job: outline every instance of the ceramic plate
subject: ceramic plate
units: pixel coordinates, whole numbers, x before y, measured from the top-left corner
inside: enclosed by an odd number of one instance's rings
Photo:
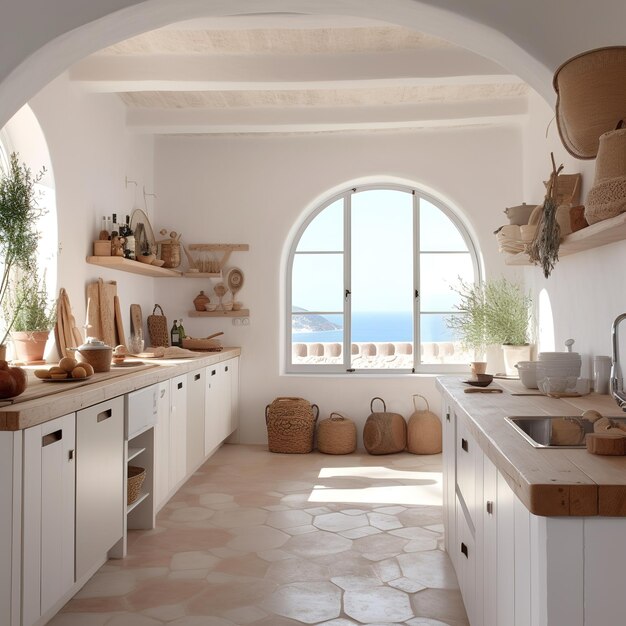
[[[71,382],[76,383],[83,382],[90,379],[93,376],[88,376],[84,378],[75,379],[77,378],[54,379],[50,378],[44,379],[38,379],[43,382],[58,383],[66,383]]]

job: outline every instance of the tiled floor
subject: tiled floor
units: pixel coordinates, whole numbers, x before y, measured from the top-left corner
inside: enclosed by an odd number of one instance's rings
[[[468,624],[453,569],[442,547],[440,456],[416,456],[404,453],[377,457],[359,453],[347,456],[270,454],[261,446],[224,445],[186,484],[161,511],[154,531],[135,531],[130,534],[128,558],[107,563],[49,624],[56,626],[284,626],[296,624],[353,625],[464,626]]]

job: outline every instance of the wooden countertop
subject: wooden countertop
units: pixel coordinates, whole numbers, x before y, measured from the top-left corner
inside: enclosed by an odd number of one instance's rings
[[[143,359],[143,364],[135,368],[112,368],[110,372],[94,374],[88,381],[65,383],[42,382],[33,375],[34,368],[25,368],[29,374],[28,386],[24,394],[8,401],[0,401],[0,431],[11,431],[22,430],[95,404],[203,367],[209,366],[240,355],[240,348],[224,348],[221,352],[199,353],[197,357],[181,359]]]
[[[465,394],[463,389],[467,387],[458,377],[442,377],[437,380],[438,389],[449,393],[455,401],[458,418],[463,420],[483,451],[495,465],[530,512],[542,516],[626,516],[626,457],[613,457],[593,455],[582,449],[538,449],[530,445],[504,418],[517,415],[579,415],[587,409],[594,409],[607,416],[624,416],[610,396],[595,394],[573,398],[555,399],[540,395],[520,396],[512,394],[535,391],[524,388],[519,381],[495,380],[492,385],[504,388],[503,394]]]

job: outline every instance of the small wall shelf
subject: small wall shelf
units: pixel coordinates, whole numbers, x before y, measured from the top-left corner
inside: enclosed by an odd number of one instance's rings
[[[182,277],[189,278],[211,278],[222,279],[222,273],[220,272],[215,273],[201,272],[184,272]]]
[[[626,212],[615,217],[603,220],[564,237],[559,248],[559,257],[566,256],[612,243],[618,242],[626,239]],[[508,265],[532,265],[528,258],[528,254],[524,252],[507,256],[504,262]]]
[[[165,268],[147,264],[117,256],[104,256],[100,257],[94,256],[89,256],[86,263],[114,269],[145,276],[156,277],[181,277],[182,273],[173,269]]]
[[[241,309],[236,311],[211,311],[213,312],[205,311],[198,311],[194,310],[188,312],[187,316],[190,317],[250,317],[249,309]]]

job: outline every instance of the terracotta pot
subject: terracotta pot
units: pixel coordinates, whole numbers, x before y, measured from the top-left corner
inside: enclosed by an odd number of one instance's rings
[[[77,348],[70,348],[74,353],[76,359],[80,362],[85,362],[90,364],[93,368],[95,372],[106,372],[110,371],[113,352],[112,348],[101,341],[90,337],[85,343]]]
[[[45,331],[30,331],[26,332],[16,331],[11,331],[11,338],[13,342],[15,351],[15,359],[26,363],[30,363],[43,360],[45,348],[50,330]]]
[[[7,348],[6,344],[0,344],[0,360],[6,361],[6,354]]]

